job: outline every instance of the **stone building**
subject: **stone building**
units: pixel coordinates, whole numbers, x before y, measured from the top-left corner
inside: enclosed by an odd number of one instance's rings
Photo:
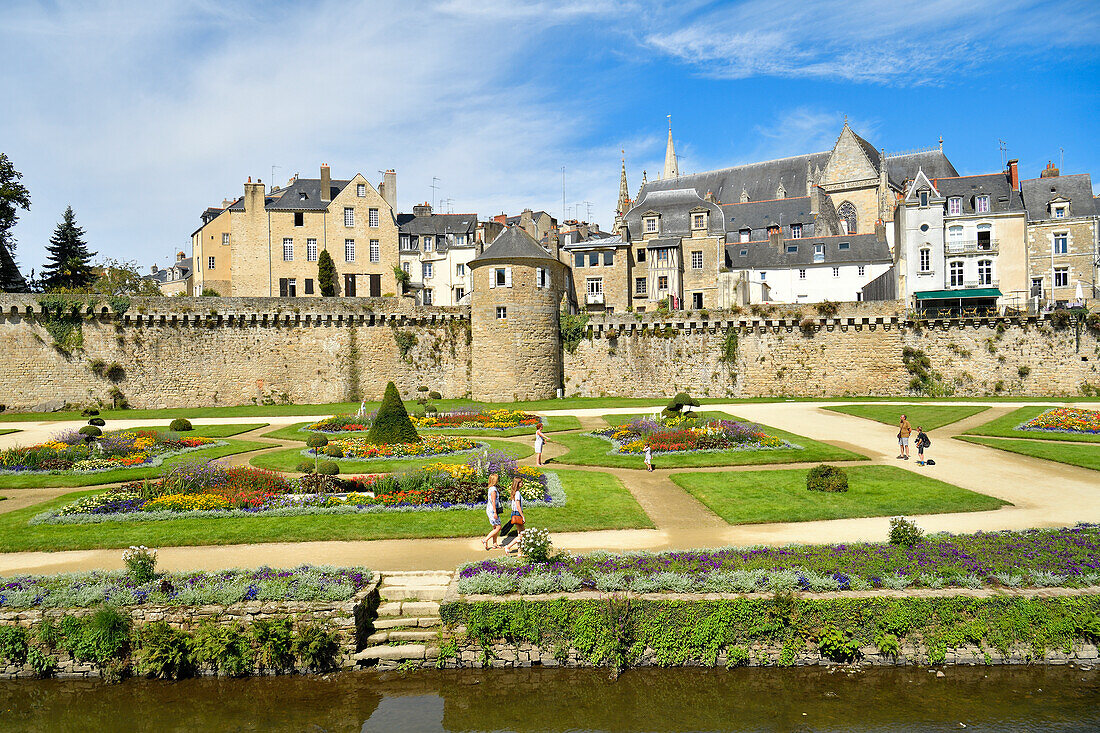
[[[409,275],[410,290],[418,304],[446,306],[466,304],[471,289],[468,265],[478,251],[477,243],[478,222],[476,214],[433,214],[431,205],[426,202],[413,207],[413,214],[398,214],[400,267]]]
[[[559,311],[568,276],[566,265],[551,257],[535,239],[519,226],[509,226],[492,244],[470,262],[473,291],[471,295],[471,353],[475,371],[471,377],[471,395],[474,400],[495,401],[552,399],[563,386],[562,355],[559,325]]]
[[[390,169],[377,189],[360,173],[347,180],[332,179],[328,164],[321,166],[319,179],[292,178],[286,188],[268,190],[260,180],[246,182],[243,196],[221,210],[208,209],[203,215],[204,225],[192,235],[194,255],[198,264],[195,285],[199,290],[209,286],[224,296],[320,296],[317,280],[317,260],[321,251],[328,250],[337,268],[336,295],[351,297],[378,297],[398,290],[393,268],[398,261],[398,231],[396,219],[396,174]]]
[[[510,216],[503,214],[497,215],[492,219],[505,227],[518,226],[529,234],[537,242],[541,242],[547,238],[551,230],[557,226],[557,220],[545,211],[533,211],[529,208],[524,210],[518,215]]]
[[[153,282],[159,287],[162,294],[166,296],[188,296],[202,293],[195,293],[195,279],[192,259],[183,252],[176,252],[176,260],[170,267],[160,268],[156,264],[152,265],[150,274],[143,277]]]
[[[1028,217],[1027,230],[1027,244],[1029,295],[1043,306],[1081,302],[1087,304],[1100,297],[1098,265],[1100,261],[1100,207],[1093,195],[1090,174],[1061,175],[1059,170],[1049,164],[1039,178],[1023,180],[1021,184]]]
[[[620,235],[574,241],[563,241],[560,246],[560,259],[571,267],[572,288],[578,307],[591,312],[622,312],[632,307],[631,273],[635,271],[631,246]]]

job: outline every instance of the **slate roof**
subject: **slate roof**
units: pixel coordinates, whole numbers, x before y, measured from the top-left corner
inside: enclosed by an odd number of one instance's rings
[[[809,196],[742,203],[725,204],[721,207],[724,213],[727,231],[736,232],[745,229],[766,231],[769,226],[774,225],[788,226],[793,223],[800,223],[807,227],[812,226],[814,219],[811,209],[811,200]]]
[[[587,249],[608,247],[613,248],[623,246],[624,242],[621,236],[617,235],[609,235],[600,237],[591,237],[586,240],[576,241],[566,244],[561,245],[562,249],[568,251],[583,249]]]
[[[681,243],[681,238],[677,237],[678,238],[654,238],[646,241],[646,249],[659,249],[679,247]]]
[[[476,233],[477,223],[477,214],[434,214],[426,216],[416,216],[412,214],[398,214],[397,221],[400,233],[421,235],[422,234],[434,235],[459,234],[463,233],[470,234]]]
[[[769,241],[759,241],[726,245],[726,266],[732,269],[788,269],[797,267],[828,266],[846,264],[887,263],[893,260],[885,237],[873,233],[868,234],[790,239],[784,239],[779,247]],[[814,244],[825,244],[824,262],[813,262]],[[840,243],[849,243],[849,248],[843,251],[839,248]],[[797,246],[797,252],[787,253],[788,246]]]
[[[1047,207],[1051,200],[1058,197],[1070,200],[1069,214],[1071,218],[1083,216],[1100,215],[1100,207],[1093,192],[1090,174],[1074,174],[1045,178],[1026,179],[1021,181],[1021,185],[1029,219],[1036,221],[1054,218]]]
[[[661,215],[659,229],[660,235],[690,236],[690,212],[701,208],[709,211],[708,233],[719,235],[724,233],[724,217],[721,207],[714,203],[705,201],[693,188],[677,188],[646,191],[626,214],[625,220],[632,237],[642,237],[642,217],[646,212],[655,211]]]
[[[647,182],[643,189],[639,201],[649,192],[685,188],[694,188],[700,197],[704,197],[709,190],[719,202],[728,203],[739,202],[743,188],[751,200],[766,200],[775,198],[778,186],[782,184],[788,197],[800,197],[808,195],[806,184],[807,167],[824,169],[832,151],[820,152],[767,161],[752,163],[706,172]]]
[[[266,195],[265,200],[265,209],[269,211],[323,211],[327,209],[332,200],[349,184],[351,180],[331,180],[329,201],[321,201],[321,179],[311,179],[299,178],[286,188]],[[243,197],[228,208],[233,211],[244,211]]]
[[[1002,172],[990,174],[943,178],[935,178],[931,181],[941,195],[947,198],[961,197],[962,215],[972,215],[977,213],[975,209],[975,198],[980,195],[988,195],[990,200],[990,213],[1004,213],[1024,210],[1024,204],[1019,192],[1012,189],[1008,175]]]
[[[871,164],[877,172],[881,172],[881,154],[873,145],[853,131],[852,134],[867,156]]]
[[[541,210],[531,212],[531,217],[532,221],[537,221],[544,216],[551,216],[546,212]],[[519,224],[521,219],[522,214],[507,217],[506,222],[508,225]]]
[[[912,153],[887,156],[887,173],[890,183],[901,190],[905,181],[915,179],[918,170],[922,170],[930,179],[954,177],[960,175],[941,150],[933,150]]]
[[[517,226],[509,226],[480,254],[473,258],[470,263],[473,266],[490,262],[509,262],[517,260],[544,260],[561,264],[560,262],[549,255],[547,251],[523,229]]]

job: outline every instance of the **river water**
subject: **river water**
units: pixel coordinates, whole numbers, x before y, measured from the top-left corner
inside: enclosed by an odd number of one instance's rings
[[[947,668],[942,679],[924,669],[874,669],[851,673],[836,669],[632,669],[613,682],[603,671],[546,669],[381,673],[365,672],[232,680],[196,679],[173,682],[134,679],[114,686],[90,681],[0,681],[0,731],[250,731],[403,733],[407,731],[790,731],[1100,731],[1100,672],[1069,667]]]

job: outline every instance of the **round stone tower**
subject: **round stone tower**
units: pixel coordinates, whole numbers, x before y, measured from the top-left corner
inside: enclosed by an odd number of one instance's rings
[[[472,286],[471,303],[472,354],[471,393],[474,400],[507,402],[554,398],[563,383],[559,309],[566,283],[567,266],[552,257],[524,230],[512,225],[504,230],[485,251],[470,262]]]

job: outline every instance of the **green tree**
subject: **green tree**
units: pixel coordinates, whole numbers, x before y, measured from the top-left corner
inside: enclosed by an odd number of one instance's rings
[[[367,438],[368,442],[374,444],[409,443],[420,442],[420,437],[408,416],[395,384],[391,381],[387,385],[382,402]]]
[[[409,273],[399,266],[394,266],[393,269],[396,281],[402,295],[406,293],[410,277]]]
[[[76,224],[72,208],[70,205],[64,213],[62,222],[58,224],[47,248],[48,260],[43,271],[43,286],[48,291],[64,290],[75,291],[88,289],[96,278],[91,265],[91,258],[96,253],[90,252],[84,239],[84,230]]]
[[[11,232],[18,219],[18,209],[29,210],[30,203],[29,192],[20,182],[22,174],[15,170],[5,153],[0,153],[0,291],[15,292],[24,292],[28,290],[27,282],[19,271],[15,258],[16,245]]]
[[[118,296],[126,295],[143,296],[159,296],[163,294],[158,286],[153,280],[142,277],[138,271],[136,262],[121,261],[108,258],[96,267],[99,273],[92,286],[92,291],[100,294]]]
[[[321,295],[325,297],[332,297],[335,295],[336,279],[337,276],[335,264],[329,252],[325,249],[320,252],[317,262],[318,272],[318,285]]]

